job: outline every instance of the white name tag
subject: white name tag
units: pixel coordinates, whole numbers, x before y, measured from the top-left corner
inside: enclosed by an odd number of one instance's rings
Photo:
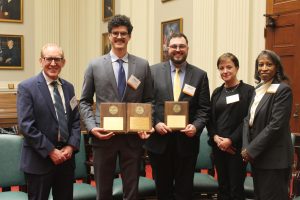
[[[73,112],[74,108],[78,105],[78,102],[75,96],[70,100],[70,106]]]
[[[184,93],[190,96],[194,96],[194,95],[196,88],[190,85],[186,84],[185,84],[183,89],[183,93]]]
[[[267,93],[276,93],[277,90],[280,84],[271,84],[267,90]]]
[[[137,89],[141,82],[140,80],[133,75],[131,75],[127,82],[129,86],[133,88],[135,91]]]
[[[240,101],[239,100],[239,94],[234,94],[236,95],[227,96],[226,99],[226,103],[229,104],[236,102]]]

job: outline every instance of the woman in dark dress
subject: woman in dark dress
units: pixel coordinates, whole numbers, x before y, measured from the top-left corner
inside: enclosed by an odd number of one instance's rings
[[[242,80],[238,80],[237,75],[239,68],[239,62],[236,56],[231,53],[225,53],[218,58],[217,65],[220,75],[220,76],[224,82],[221,86],[215,89],[211,98],[211,117],[208,128],[210,138],[209,142],[213,148],[213,160],[217,170],[219,187],[218,198],[220,200],[245,200],[244,188],[243,186],[246,173],[245,165],[240,154],[242,145],[242,134],[243,120],[247,113],[248,109],[254,89],[251,85],[245,84]]]

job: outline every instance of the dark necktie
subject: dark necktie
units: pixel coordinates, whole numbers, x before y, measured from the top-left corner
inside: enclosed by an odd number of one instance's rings
[[[119,63],[118,80],[118,91],[120,100],[122,100],[123,95],[125,90],[126,85],[125,70],[124,72],[123,62],[125,62],[121,59],[120,58],[117,62]]]
[[[63,104],[62,99],[58,90],[57,84],[58,85],[57,81],[54,81],[50,84],[52,84],[54,88],[53,92],[54,98],[55,103],[54,104],[55,106],[58,119],[59,126],[60,140],[62,142],[67,142],[69,135],[68,131],[67,118],[65,112],[65,110]]]

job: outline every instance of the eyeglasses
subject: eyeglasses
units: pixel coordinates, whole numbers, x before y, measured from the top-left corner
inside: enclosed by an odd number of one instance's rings
[[[174,50],[177,50],[179,48],[181,50],[185,49],[187,46],[188,45],[180,44],[178,45],[175,44],[171,45],[168,47]]]
[[[119,34],[121,38],[125,38],[128,34],[128,32],[113,32],[111,33],[112,37],[116,38],[119,37]]]
[[[55,57],[44,57],[43,59],[48,63],[52,63],[53,60],[55,63],[61,63],[64,59],[65,58]]]

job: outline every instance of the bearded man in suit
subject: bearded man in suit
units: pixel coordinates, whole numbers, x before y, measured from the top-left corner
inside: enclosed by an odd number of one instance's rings
[[[170,38],[168,42],[168,53],[170,60],[155,65],[151,67],[151,72],[154,84],[154,98],[153,102],[154,110],[153,114],[155,131],[146,142],[144,146],[150,157],[150,161],[153,169],[158,199],[166,199],[187,200],[192,199],[193,189],[193,179],[197,156],[199,149],[199,138],[202,131],[209,119],[210,105],[210,99],[208,79],[206,72],[197,67],[190,64],[186,61],[189,49],[187,37],[181,33],[174,33]],[[176,131],[167,126],[164,120],[164,101],[187,101],[189,104],[189,121],[187,126],[183,130]],[[176,82],[179,84],[177,91],[175,88]],[[179,77],[179,81],[175,81],[177,74]]]

